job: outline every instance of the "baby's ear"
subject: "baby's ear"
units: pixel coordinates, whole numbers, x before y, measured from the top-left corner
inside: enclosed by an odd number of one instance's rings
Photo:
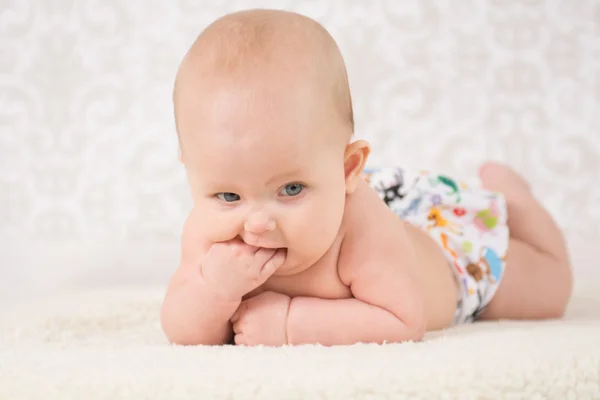
[[[355,191],[360,179],[362,179],[362,172],[370,152],[370,146],[368,142],[364,140],[358,140],[347,145],[344,158],[344,164],[346,187],[346,193],[351,193]]]

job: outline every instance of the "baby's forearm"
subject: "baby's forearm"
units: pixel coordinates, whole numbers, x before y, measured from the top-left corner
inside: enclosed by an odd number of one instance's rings
[[[190,279],[173,285],[168,289],[161,310],[161,321],[163,330],[169,341],[175,344],[186,345],[217,345],[230,343],[232,338],[230,319],[238,307],[241,301],[224,301],[213,296],[203,285],[201,281]]]
[[[288,343],[292,345],[309,344],[319,344],[327,346],[353,344],[358,342],[369,343],[399,342],[410,340],[420,340],[423,334],[421,330],[407,325],[389,311],[366,303],[354,298],[350,299],[331,300],[306,297],[297,297],[292,299],[288,313],[287,328]]]

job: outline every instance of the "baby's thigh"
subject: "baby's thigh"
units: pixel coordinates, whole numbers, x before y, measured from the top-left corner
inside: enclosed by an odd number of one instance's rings
[[[572,284],[570,268],[551,256],[541,253],[529,245],[515,238],[510,238],[506,261],[506,265],[504,273],[495,295],[481,315],[481,319],[538,319],[557,318],[562,316],[570,297]]]

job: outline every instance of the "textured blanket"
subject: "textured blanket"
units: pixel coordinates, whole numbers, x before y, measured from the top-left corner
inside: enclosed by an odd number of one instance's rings
[[[304,346],[295,348],[181,347],[168,345],[160,329],[158,314],[164,288],[126,288],[67,293],[51,298],[11,307],[3,311],[0,335],[0,399],[316,399],[433,398],[600,399],[600,289],[593,285],[576,292],[566,317],[559,321],[478,323],[429,334],[424,342],[387,345],[358,345],[343,347]]]

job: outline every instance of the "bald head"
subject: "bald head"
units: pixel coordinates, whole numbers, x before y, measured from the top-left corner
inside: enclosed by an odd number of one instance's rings
[[[174,91],[175,116],[180,140],[184,134],[182,123],[182,106],[207,95],[209,88],[243,85],[253,85],[286,92],[292,97],[294,88],[311,88],[320,100],[325,101],[331,115],[348,135],[352,134],[354,126],[352,104],[344,61],[336,43],[329,33],[317,22],[307,17],[292,12],[273,10],[249,10],[225,15],[208,26],[197,38],[183,60],[177,74]]]

